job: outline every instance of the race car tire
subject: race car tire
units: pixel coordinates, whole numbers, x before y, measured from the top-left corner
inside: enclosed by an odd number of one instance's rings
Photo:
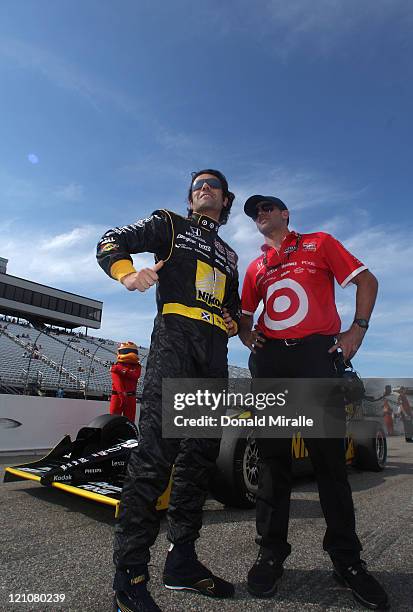
[[[132,439],[138,439],[138,431],[136,425],[124,416],[107,414],[103,414],[92,420],[87,426],[89,428],[101,430],[99,443],[102,448],[109,447],[118,443],[121,442]]]
[[[352,421],[348,427],[348,432],[351,436],[353,440],[355,448],[355,457],[353,464],[357,469],[377,472],[382,471],[385,467],[387,459],[387,442],[385,433],[380,423],[376,421]]]
[[[216,469],[210,481],[210,492],[216,500],[229,507],[244,508],[251,508],[255,506],[255,500],[258,481],[258,450],[249,428],[244,428],[238,433],[229,428],[222,437],[219,456],[216,463]]]

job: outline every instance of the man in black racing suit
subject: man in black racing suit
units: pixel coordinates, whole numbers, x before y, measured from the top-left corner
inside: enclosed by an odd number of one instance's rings
[[[188,195],[189,217],[185,218],[167,210],[157,210],[148,218],[124,227],[112,229],[105,233],[98,245],[97,258],[100,265],[108,275],[122,282],[127,289],[144,291],[157,282],[157,310],[144,382],[140,424],[140,444],[131,454],[122,493],[119,520],[115,529],[114,561],[116,566],[114,585],[117,609],[144,612],[154,612],[160,609],[147,591],[149,551],[159,532],[159,521],[155,502],[166,489],[174,463],[173,482],[168,511],[168,538],[171,543],[164,570],[164,583],[167,588],[195,590],[208,596],[229,597],[234,593],[233,585],[214,575],[198,561],[194,544],[202,524],[202,508],[206,497],[209,478],[219,452],[219,439],[162,439],[162,378],[228,378],[227,347],[228,336],[237,334],[240,306],[238,287],[237,255],[217,234],[219,226],[226,222],[234,197],[223,174],[209,169],[194,173]],[[130,253],[150,252],[155,254],[155,266],[135,272]]]

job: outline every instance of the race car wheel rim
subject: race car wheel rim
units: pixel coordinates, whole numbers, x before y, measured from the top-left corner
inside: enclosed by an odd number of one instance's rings
[[[385,461],[386,455],[386,443],[385,438],[382,431],[377,431],[376,438],[376,454],[379,465],[383,465]]]
[[[258,463],[259,459],[258,450],[255,440],[252,439],[247,441],[243,461],[243,471],[244,481],[248,490],[256,494],[258,487]]]

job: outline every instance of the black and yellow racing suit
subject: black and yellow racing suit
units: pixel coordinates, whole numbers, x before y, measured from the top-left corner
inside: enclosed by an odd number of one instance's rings
[[[105,233],[98,245],[97,260],[107,274],[117,279],[134,270],[130,253],[154,252],[155,261],[163,260],[165,265],[158,271],[157,298],[158,313],[155,320],[144,382],[140,422],[141,441],[137,449],[132,451],[122,494],[119,520],[116,527],[114,560],[118,569],[138,567],[149,562],[149,547],[155,542],[159,529],[159,518],[155,508],[157,499],[167,486],[174,463],[174,477],[168,512],[168,539],[175,544],[193,541],[198,538],[202,522],[202,508],[207,492],[209,477],[219,451],[219,440],[207,439],[189,439],[179,440],[162,438],[162,378],[228,378],[227,347],[228,335],[222,316],[222,308],[226,306],[236,324],[239,320],[240,302],[238,292],[237,254],[218,236],[219,224],[208,217],[196,214],[186,218],[166,210],[157,210],[148,218],[127,226],[113,229]]]

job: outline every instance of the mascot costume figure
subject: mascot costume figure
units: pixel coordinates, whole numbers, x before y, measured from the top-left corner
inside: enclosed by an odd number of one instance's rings
[[[119,345],[117,356],[117,362],[111,366],[112,388],[112,393],[110,405],[110,414],[123,415],[133,422],[135,422],[136,408],[136,391],[137,385],[141,372],[141,366],[139,358],[138,349],[135,343],[130,342],[124,342]]]

